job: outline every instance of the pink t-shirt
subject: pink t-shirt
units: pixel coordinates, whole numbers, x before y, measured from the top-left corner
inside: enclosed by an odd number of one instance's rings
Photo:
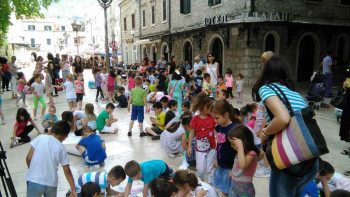
[[[135,83],[134,78],[129,78],[128,87],[129,92],[131,89],[135,88]]]
[[[236,183],[243,184],[245,184],[252,183],[253,177],[256,170],[257,164],[257,155],[255,151],[250,151],[246,154],[254,156],[254,159],[252,163],[245,169],[240,169],[238,163],[238,159],[237,155],[235,156],[234,163],[232,169],[232,181]]]
[[[107,86],[112,87],[116,86],[115,85],[115,79],[109,75],[108,74],[108,79]]]
[[[77,93],[84,93],[84,82],[82,81],[76,80],[74,81],[75,91]]]
[[[24,84],[28,83],[27,82],[25,77],[22,77],[18,82],[18,86],[17,91],[23,91],[24,89]]]
[[[225,78],[226,82],[226,86],[229,87],[233,87],[233,77],[232,76],[230,77],[226,76]]]
[[[18,128],[16,132],[16,136],[18,136],[22,133],[24,129],[28,124],[28,122],[30,122],[33,120],[30,118],[29,117],[28,121],[22,121],[19,123],[16,121],[15,125],[13,125],[18,127]]]

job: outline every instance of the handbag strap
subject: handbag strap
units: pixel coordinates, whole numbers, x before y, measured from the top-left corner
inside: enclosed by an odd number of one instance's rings
[[[214,72],[213,71],[210,66],[210,64],[207,64],[207,68],[208,66],[211,72],[215,78],[216,82],[217,80],[217,79]],[[217,66],[217,64],[215,63],[213,64]]]
[[[180,81],[178,79],[175,85],[171,94],[169,95],[172,97],[178,82]]]
[[[282,90],[275,84],[269,84],[268,87],[274,91],[279,98],[284,104],[287,108],[289,112],[290,116],[292,116],[293,118],[294,114],[295,116],[294,111],[288,99]],[[278,93],[273,87],[275,87],[280,93],[283,97],[283,99]]]

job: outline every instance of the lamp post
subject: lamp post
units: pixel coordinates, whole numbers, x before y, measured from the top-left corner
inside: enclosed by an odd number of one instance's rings
[[[76,31],[77,45],[77,55],[79,55],[79,41],[78,32],[80,29],[82,25],[78,23],[75,21],[71,24],[74,32],[75,31]]]
[[[98,0],[98,1],[100,5],[104,10],[105,26],[105,51],[106,63],[106,67],[108,73],[110,69],[110,59],[108,43],[108,36],[107,19],[107,9],[111,4],[113,0]]]

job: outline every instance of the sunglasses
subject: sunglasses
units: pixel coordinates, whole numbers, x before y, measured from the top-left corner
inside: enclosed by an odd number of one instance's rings
[[[210,57],[214,57],[212,56],[207,56]]]

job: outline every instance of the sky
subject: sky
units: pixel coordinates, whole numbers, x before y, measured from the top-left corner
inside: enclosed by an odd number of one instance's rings
[[[55,3],[50,6],[47,10],[44,9],[42,10],[44,14],[47,18],[56,17],[64,18],[69,19],[75,20],[75,16],[79,17],[80,18],[88,18],[92,17],[95,12],[99,10],[100,9],[96,9],[99,5],[97,0],[61,0],[57,3]]]

